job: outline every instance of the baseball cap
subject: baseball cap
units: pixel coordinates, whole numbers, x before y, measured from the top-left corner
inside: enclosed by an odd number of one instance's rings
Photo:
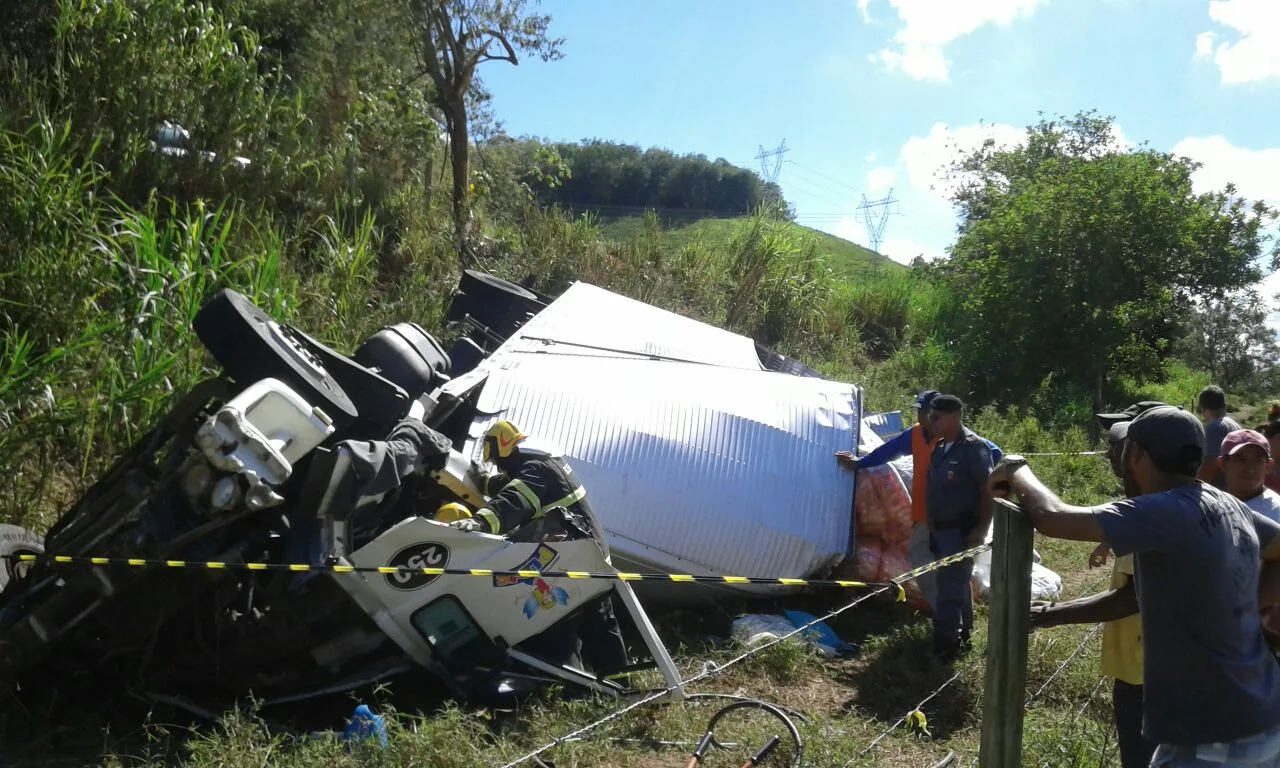
[[[1166,403],[1158,401],[1141,401],[1131,405],[1123,411],[1118,413],[1104,413],[1096,414],[1097,419],[1102,427],[1108,429],[1117,423],[1131,421],[1145,411],[1158,407],[1169,407]],[[1122,435],[1117,439],[1124,439]]]
[[[1269,442],[1261,433],[1250,429],[1242,429],[1230,432],[1223,439],[1221,450],[1221,457],[1230,456],[1249,446],[1255,446],[1261,448],[1269,459],[1271,455]]]
[[[1203,459],[1205,442],[1204,428],[1197,417],[1179,408],[1166,405],[1147,409],[1127,424],[1127,437],[1129,441],[1139,446],[1156,462],[1165,468],[1174,469],[1185,474],[1194,475]]]
[[[927,390],[920,393],[916,398],[915,405],[916,409],[927,409],[931,408],[932,402],[940,393],[936,390]]]
[[[1112,425],[1109,430],[1109,439],[1112,444],[1123,441],[1127,434],[1129,421],[1124,421]]]

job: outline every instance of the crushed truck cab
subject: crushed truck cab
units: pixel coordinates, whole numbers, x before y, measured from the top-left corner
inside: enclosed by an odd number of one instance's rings
[[[382,573],[329,574],[408,656],[428,668],[438,668],[465,690],[472,671],[502,668],[507,654],[523,665],[599,692],[618,692],[616,685],[577,670],[552,664],[520,649],[521,643],[546,631],[591,602],[616,595],[636,624],[647,650],[668,682],[679,693],[680,679],[666,651],[626,582],[600,579],[549,579],[503,575],[439,576],[404,572]],[[517,542],[485,533],[465,533],[433,520],[415,518],[401,522],[349,557],[350,566],[367,567],[447,568],[486,571],[612,571],[600,545],[594,538],[548,542]]]
[[[496,570],[612,571],[602,527],[553,526],[532,537],[518,528],[502,536],[463,532],[431,518],[442,505],[484,505],[457,398],[444,391],[452,361],[435,339],[411,322],[384,328],[348,356],[267,315],[238,293],[223,289],[204,304],[192,325],[221,370],[183,395],[43,536],[22,538],[23,552],[70,557],[72,564],[42,556],[25,569],[6,568],[0,591],[0,683],[24,695],[55,691],[63,700],[131,694],[165,701],[227,707],[252,695],[266,707],[380,683],[416,669],[431,673],[445,694],[486,702],[548,682],[619,696],[627,689],[546,649],[575,644],[574,620],[606,600],[634,640],[632,667],[656,666],[674,696],[682,694],[680,676],[629,585],[616,579],[508,578],[487,573]],[[466,575],[426,573],[429,568],[465,569]]]

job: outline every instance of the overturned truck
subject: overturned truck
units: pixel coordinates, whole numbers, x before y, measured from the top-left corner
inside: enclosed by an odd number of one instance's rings
[[[672,694],[681,694],[681,680],[630,584],[618,580],[424,574],[413,569],[612,571],[613,567],[706,575],[812,576],[853,552],[853,480],[830,457],[858,444],[862,394],[740,337],[579,282],[554,301],[490,275],[466,273],[448,316],[463,333],[449,352],[413,322],[382,329],[348,356],[267,315],[234,290],[219,291],[198,312],[193,328],[221,372],[190,390],[42,537],[12,536],[3,555],[59,555],[72,561],[6,560],[0,602],[0,675],[10,690],[135,691],[226,704],[250,693],[269,704],[359,688],[410,671],[427,671],[456,698],[492,700],[546,680],[620,696],[628,687],[587,668],[561,647],[584,612],[607,599],[622,622],[634,668],[657,667]],[[476,508],[485,502],[476,474],[483,431],[498,418],[512,419],[544,445],[554,445],[580,475],[596,513],[587,530],[555,525],[537,537],[461,532],[432,517],[447,502]],[[374,477],[350,456],[384,449],[387,438],[409,417],[441,437],[416,470]],[[787,587],[671,585],[666,600],[714,600],[716,588],[759,592]]]

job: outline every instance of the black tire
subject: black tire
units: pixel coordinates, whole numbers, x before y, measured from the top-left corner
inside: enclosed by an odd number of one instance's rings
[[[39,555],[45,553],[42,539],[24,528],[9,524],[0,524],[0,563],[0,591],[4,590],[11,580],[22,576],[30,565],[10,558],[19,555]]]
[[[209,299],[196,315],[192,325],[198,337],[228,375],[243,387],[264,378],[275,377],[295,388],[314,405],[323,407],[340,431],[358,416],[356,406],[319,357],[308,345],[319,343],[292,328],[277,322],[242,295],[230,289],[223,289]]]
[[[544,306],[535,294],[511,282],[474,270],[466,270],[459,283],[459,291],[453,299],[446,317],[447,321],[457,321],[468,315],[502,337],[507,337],[521,325],[529,315],[538,313]]]
[[[512,299],[520,299],[537,302],[537,296],[528,290],[516,284],[489,274],[475,270],[465,269],[459,283],[459,290],[473,299],[479,301],[508,301]]]

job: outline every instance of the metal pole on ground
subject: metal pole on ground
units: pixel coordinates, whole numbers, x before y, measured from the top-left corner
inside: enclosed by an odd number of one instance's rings
[[[1018,768],[1021,764],[1022,739],[1029,636],[1029,612],[1033,555],[1034,529],[1029,519],[1018,506],[998,498],[995,503],[985,687],[979,763],[980,768]]]

